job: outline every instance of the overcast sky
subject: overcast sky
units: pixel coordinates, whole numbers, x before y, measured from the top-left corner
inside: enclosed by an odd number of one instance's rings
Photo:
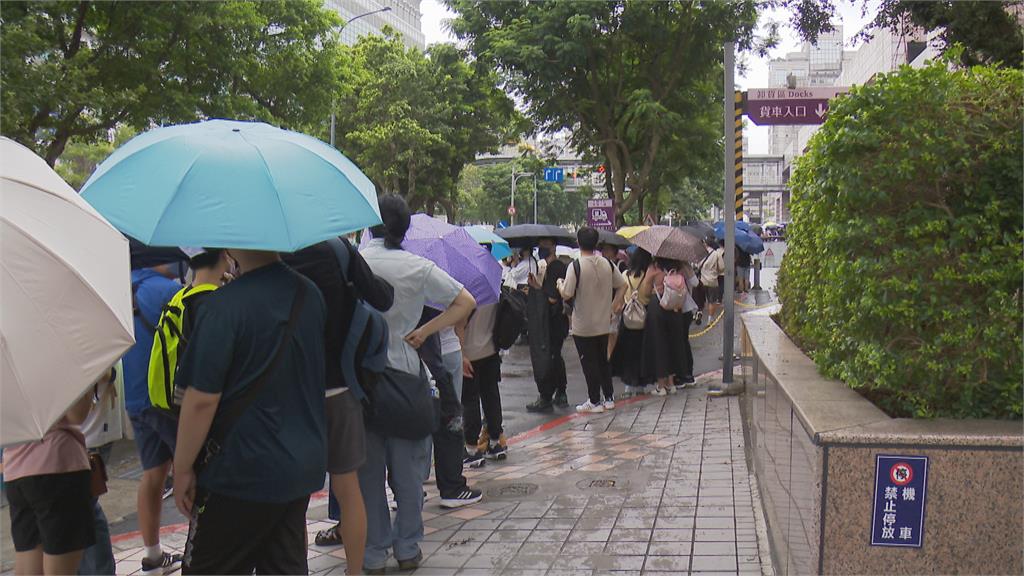
[[[772,50],[768,57],[759,58],[755,55],[746,55],[747,71],[737,78],[737,88],[745,89],[767,86],[768,76],[768,62],[773,58],[783,57],[786,53],[799,50],[800,44],[798,35],[786,26],[782,26],[779,46]],[[423,0],[421,5],[422,15],[422,26],[427,45],[440,42],[454,42],[455,38],[448,30],[445,21],[454,15],[438,0]],[[847,50],[854,49],[849,40],[873,18],[873,12],[862,17],[859,0],[856,6],[843,2],[836,23],[842,25]],[[750,154],[768,154],[768,128],[748,125],[747,134]],[[772,21],[784,22],[788,19],[784,11],[770,11],[762,14],[760,24]]]

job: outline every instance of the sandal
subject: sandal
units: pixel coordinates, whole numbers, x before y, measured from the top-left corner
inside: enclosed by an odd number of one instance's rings
[[[342,545],[342,540],[340,534],[340,523],[330,528],[318,531],[315,537],[315,545],[323,547]]]

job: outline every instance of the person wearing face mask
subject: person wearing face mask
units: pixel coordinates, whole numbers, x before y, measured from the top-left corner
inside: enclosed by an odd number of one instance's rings
[[[537,377],[538,398],[526,406],[529,412],[551,412],[556,407],[565,407],[569,406],[566,391],[567,381],[565,364],[562,355],[563,344],[568,334],[569,322],[563,310],[562,297],[557,287],[558,280],[565,278],[567,267],[557,256],[554,241],[550,239],[541,239],[537,254],[546,264],[546,270],[543,278],[531,277],[530,284],[544,300],[546,305],[543,309],[548,323],[547,338],[547,357],[541,360],[546,362],[546,369],[533,371]]]

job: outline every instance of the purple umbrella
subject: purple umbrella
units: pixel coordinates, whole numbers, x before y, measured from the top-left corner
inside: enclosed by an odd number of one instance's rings
[[[486,249],[480,246],[465,229],[454,226],[424,214],[414,214],[411,219],[411,224],[403,243],[403,248],[409,252],[430,260],[464,286],[477,301],[478,306],[495,303],[499,298],[502,272],[501,267]],[[370,234],[365,234],[363,238],[368,238]]]

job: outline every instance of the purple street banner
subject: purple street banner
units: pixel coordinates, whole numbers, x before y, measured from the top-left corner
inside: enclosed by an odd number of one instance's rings
[[[593,228],[611,231],[615,231],[615,213],[614,204],[612,199],[592,199],[588,200],[587,217],[587,225]]]
[[[827,116],[829,100],[839,94],[846,92],[847,88],[832,87],[834,88],[804,88],[792,89],[782,88],[754,89],[748,90],[745,105],[745,113],[755,125],[815,125],[822,124]]]

